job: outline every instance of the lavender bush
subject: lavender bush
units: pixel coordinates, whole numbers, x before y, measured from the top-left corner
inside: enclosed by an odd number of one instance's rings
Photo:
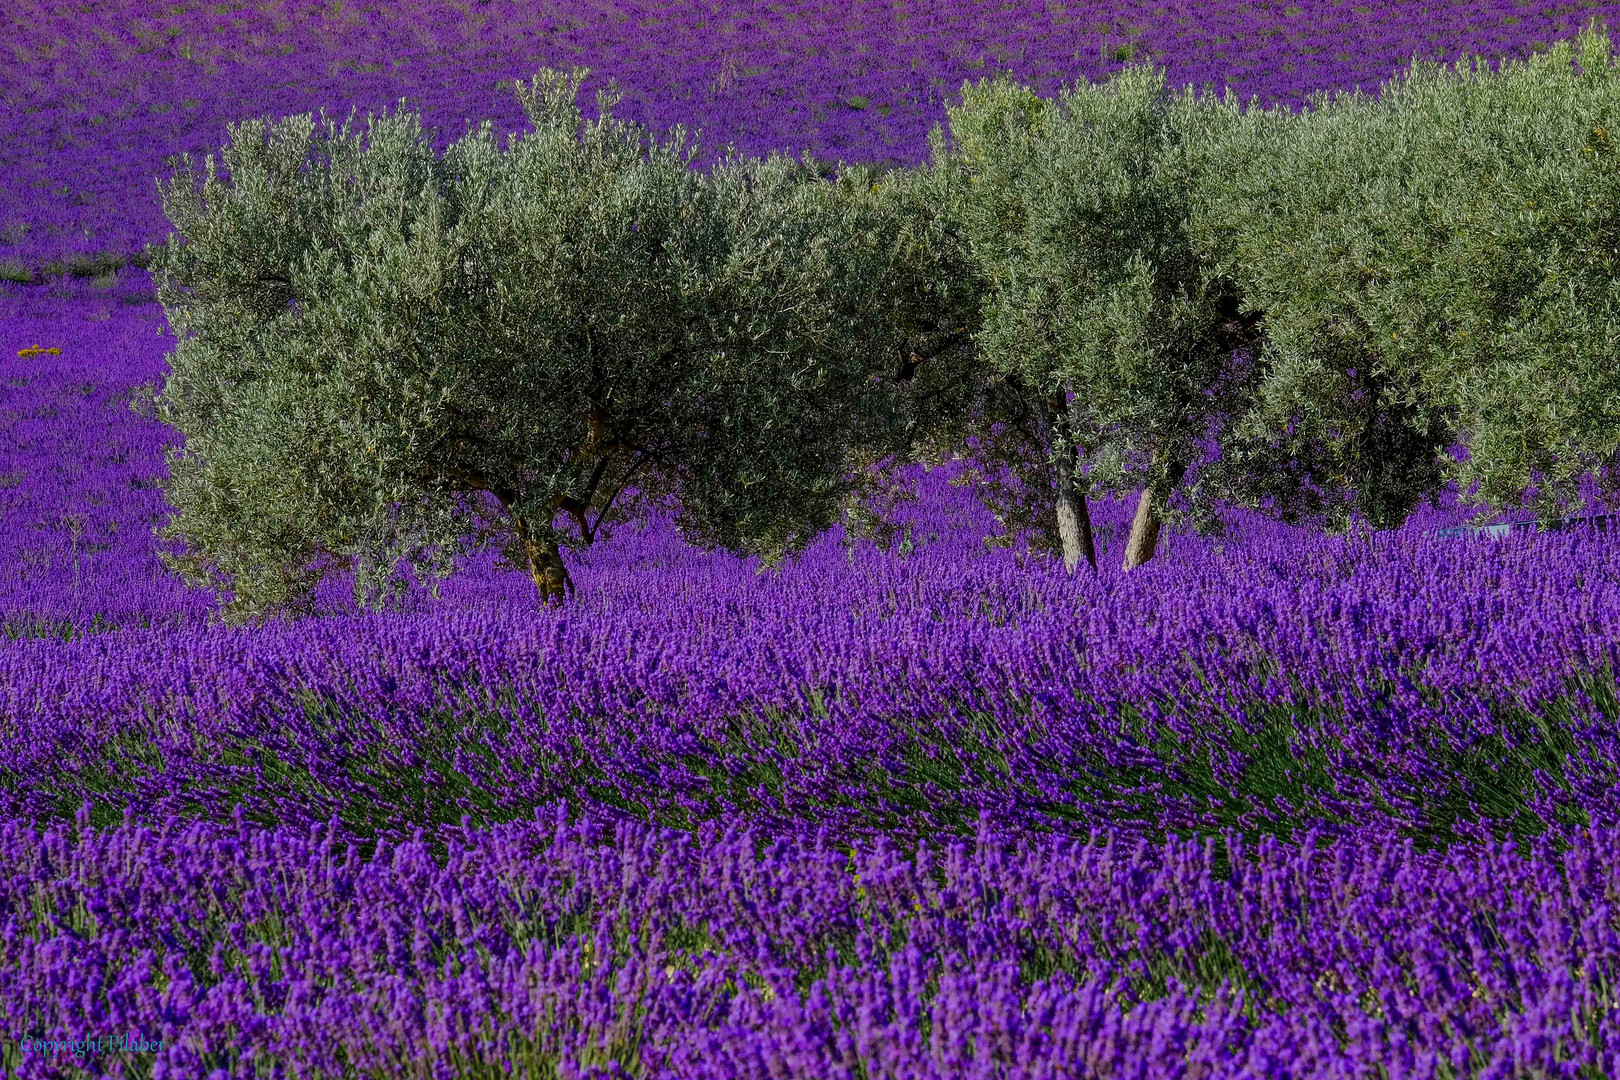
[[[561,806],[524,823],[467,832],[437,858],[419,838],[362,851],[331,830],[201,825],[4,827],[5,878],[30,902],[4,908],[0,1014],[13,1028],[47,1032],[131,1029],[164,1033],[163,1053],[82,1062],[108,1074],[432,1076],[1129,1077],[1608,1076],[1617,1068],[1613,981],[1620,966],[1620,937],[1606,913],[1620,870],[1620,832],[1587,830],[1560,845],[1493,842],[1439,856],[1370,832],[1351,846],[1170,840],[1157,846],[1101,831],[1081,841],[1002,840],[986,830],[967,840],[843,849],[822,832],[772,840],[739,826],[687,833],[569,818]],[[8,1053],[6,1065],[29,1077],[73,1072],[78,1062]]]

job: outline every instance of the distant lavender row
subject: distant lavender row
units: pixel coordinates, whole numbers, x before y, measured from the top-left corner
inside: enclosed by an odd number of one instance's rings
[[[199,625],[211,610],[211,597],[186,590],[157,560],[153,530],[168,514],[160,489],[163,450],[175,437],[161,424],[132,412],[131,402],[160,385],[166,371],[163,315],[144,272],[128,270],[94,282],[66,279],[48,287],[0,284],[0,636],[67,636],[101,628]],[[902,507],[903,515],[917,522],[917,535],[946,534],[977,554],[981,537],[994,530],[994,522],[966,490],[946,485],[947,470],[924,483],[922,502]],[[529,587],[523,578],[479,571],[446,584],[446,597],[486,605]],[[587,576],[634,564],[646,554],[639,545],[593,548],[580,571]],[[1457,525],[1469,512],[1450,500],[1440,509],[1421,508],[1406,528],[1413,533]],[[1249,518],[1222,545],[1240,544],[1252,535],[1283,544],[1308,534]],[[1128,506],[1104,503],[1092,509],[1105,545],[1128,524]],[[324,611],[353,611],[344,583],[335,581],[325,592]],[[686,557],[678,545],[654,556],[662,561]],[[28,355],[35,345],[58,349],[60,353]],[[1188,539],[1194,550],[1204,550],[1204,542]]]
[[[834,848],[825,836],[771,841],[740,828],[691,834],[567,819],[558,811],[515,825],[465,833],[439,860],[419,841],[362,852],[324,829],[129,825],[102,832],[60,824],[43,833],[6,821],[0,832],[0,1028],[9,1034],[2,1063],[23,1078],[56,1076],[67,1061],[18,1054],[19,1037],[72,1039],[114,1030],[166,1041],[161,1055],[103,1055],[85,1064],[106,1075],[246,1077],[273,1061],[283,1075],[461,1076],[674,1077],[1253,1077],[1614,1076],[1620,1068],[1620,929],[1612,913],[1620,885],[1620,831],[1601,827],[1528,848],[1490,843],[1436,857],[1376,835],[1336,846],[1182,842],[1151,846],[1103,832],[1082,843],[1010,841],[989,833],[939,846]]]
[[[129,407],[135,388],[160,382],[165,338],[158,336],[163,317],[141,275],[127,273],[110,289],[77,282],[77,300],[40,288],[10,288],[0,296],[0,629],[11,637],[126,624],[160,625],[203,620],[210,600],[169,579],[156,556],[153,530],[168,514],[160,489],[164,448],[172,437],[159,423],[136,416]],[[62,349],[60,355],[17,355],[37,344]]]
[[[0,261],[15,273],[80,257],[88,274],[94,253],[130,254],[166,233],[153,182],[170,154],[217,149],[227,122],[257,115],[386,108],[405,95],[447,139],[484,117],[506,131],[521,124],[509,84],[545,65],[586,65],[595,72],[586,92],[614,78],[627,92],[620,113],[659,130],[678,122],[700,129],[711,152],[729,141],[752,153],[810,150],[827,159],[915,162],[926,154],[926,133],[963,80],[1006,68],[1048,94],[1061,83],[1099,76],[1134,58],[1164,64],[1174,85],[1225,87],[1266,102],[1296,103],[1317,90],[1377,87],[1413,58],[1516,57],[1576,31],[1594,16],[1615,23],[1620,3],[1495,0],[1356,4],[1349,0],[1173,2],[974,3],[904,0],[785,3],[592,2],[380,3],[247,2],[170,5],[163,14],[136,0],[82,6],[38,1],[8,7],[9,62],[0,66],[0,204]]]

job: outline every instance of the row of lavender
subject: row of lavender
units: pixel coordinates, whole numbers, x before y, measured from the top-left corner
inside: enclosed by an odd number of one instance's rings
[[[1611,803],[1617,763],[1612,689],[1581,677],[1614,666],[1612,549],[1575,536],[1499,552],[1413,538],[1365,552],[1323,547],[1314,566],[1289,567],[1284,546],[1178,573],[1160,567],[1148,586],[1080,589],[1044,568],[995,555],[965,569],[960,546],[932,544],[904,563],[866,552],[849,567],[832,551],[776,582],[719,559],[678,560],[666,534],[620,550],[645,566],[590,574],[591,599],[560,617],[490,598],[476,608],[377,618],[332,618],[286,630],[113,635],[7,652],[6,810],[36,816],[66,815],[89,797],[115,820],[122,806],[223,818],[239,803],[259,822],[340,819],[361,832],[398,830],[403,823],[509,819],[550,798],[588,794],[627,813],[682,824],[739,810],[783,829],[814,819],[851,833],[957,827],[983,809],[1005,825],[1070,830],[1128,820],[1145,829],[1381,822],[1427,837],[1484,816],[1521,829],[1600,816]]]
[[[782,573],[761,576],[750,562],[688,551],[663,523],[623,532],[581,567],[579,602],[537,614],[522,576],[478,563],[406,612],[371,618],[344,611],[342,582],[332,582],[328,619],[261,630],[209,629],[207,596],[188,594],[164,574],[149,531],[164,509],[153,485],[164,429],[129,411],[130,393],[159,370],[163,341],[135,283],[53,299],[18,289],[6,330],[63,352],[0,359],[7,380],[0,608],[12,633],[78,637],[0,648],[0,812],[68,816],[88,797],[101,815],[186,813],[223,820],[238,803],[263,823],[343,818],[359,832],[408,831],[413,822],[510,819],[554,798],[590,795],[624,812],[681,824],[739,810],[784,827],[816,819],[847,833],[960,825],[987,810],[1002,824],[1076,830],[1134,819],[1144,828],[1286,827],[1367,820],[1429,836],[1484,817],[1526,829],[1602,816],[1620,763],[1613,696],[1620,601],[1612,538],[1574,533],[1476,545],[1431,535],[1456,515],[1430,511],[1400,532],[1344,541],[1238,518],[1225,538],[1173,537],[1169,556],[1132,575],[1070,578],[1050,563],[982,547],[987,515],[940,470],[922,480],[923,499],[906,510],[909,557],[826,539]],[[1123,506],[1098,514],[1120,536]]]
[[[1620,931],[1610,914],[1620,889],[1620,830],[1603,826],[1528,847],[1490,841],[1437,856],[1368,832],[1355,843],[1245,846],[1239,838],[1149,845],[1103,831],[1082,841],[1008,840],[982,828],[974,841],[840,849],[823,834],[772,840],[740,826],[689,833],[578,820],[559,807],[524,823],[466,833],[437,858],[420,839],[363,852],[331,830],[185,824],[0,828],[0,1025],[32,1036],[5,1046],[3,1065],[19,1076],[450,1076],[886,1078],[987,1077],[1608,1077],[1620,1070]],[[103,1032],[130,1033],[159,1050],[128,1053],[83,1044]]]
[[[492,118],[500,131],[521,125],[509,85],[543,66],[587,65],[595,86],[615,79],[628,94],[619,114],[659,130],[678,122],[699,129],[710,154],[729,142],[750,153],[809,150],[829,160],[916,162],[926,155],[926,133],[964,81],[1001,69],[1049,96],[1060,84],[1101,76],[1129,61],[1149,59],[1168,68],[1171,84],[1226,89],[1270,103],[1297,102],[1318,91],[1378,86],[1414,58],[1518,57],[1572,34],[1593,17],[1615,23],[1620,5],[1584,0],[1474,0],[1366,5],[1347,0],[1143,4],[1109,0],[1080,3],[726,3],[382,3],[251,2],[167,4],[162,11],[135,0],[81,6],[36,0],[7,6],[8,63],[0,67],[0,269],[16,278],[73,265],[88,273],[166,234],[153,183],[169,154],[215,150],[227,124],[248,116],[384,108],[406,95],[447,140],[460,134],[465,121]]]
[[[1379,825],[1428,837],[1483,818],[1523,830],[1597,819],[1612,805],[1620,757],[1613,672],[1620,669],[1620,597],[1612,540],[1580,534],[1473,545],[1413,532],[1353,541],[1253,534],[1216,555],[1212,543],[1178,537],[1175,558],[1137,574],[1071,578],[1050,563],[1003,551],[979,554],[949,524],[922,516],[909,557],[824,543],[783,573],[763,575],[731,557],[684,554],[673,531],[657,526],[615,540],[618,559],[581,573],[582,599],[561,610],[536,610],[512,573],[467,573],[450,596],[415,613],[327,618],[257,629],[134,630],[0,648],[0,813],[62,817],[90,798],[115,820],[123,808],[224,819],[236,804],[265,824],[341,818],[358,833],[408,831],[409,823],[507,820],[558,797],[590,796],[630,814],[682,825],[741,811],[774,828],[819,820],[843,834],[957,828],[985,810],[1006,827],[1073,830],[1132,821],[1147,830]]]

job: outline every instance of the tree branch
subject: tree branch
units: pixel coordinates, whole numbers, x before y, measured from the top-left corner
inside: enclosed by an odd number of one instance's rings
[[[619,495],[627,488],[630,480],[641,466],[652,456],[644,452],[629,466],[616,488],[598,514],[595,524],[586,535],[587,543],[594,542],[595,536]]]

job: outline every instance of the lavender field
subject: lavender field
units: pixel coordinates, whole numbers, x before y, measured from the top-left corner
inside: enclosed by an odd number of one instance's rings
[[[171,154],[217,149],[228,121],[324,108],[338,115],[384,109],[404,97],[447,142],[486,117],[502,132],[523,123],[510,86],[543,65],[589,67],[584,100],[611,79],[626,93],[617,113],[659,131],[678,122],[699,131],[710,158],[729,143],[751,153],[809,150],[828,160],[916,162],[927,154],[926,135],[964,79],[1008,70],[1042,93],[1146,59],[1165,66],[1171,82],[1289,104],[1326,89],[1375,88],[1414,58],[1521,57],[1576,32],[1593,18],[1620,23],[1620,4],[1498,0],[1357,4],[1347,0],[1173,2],[1010,2],[602,3],[422,2],[148,3],[126,0],[88,5],[16,0],[4,12],[8,61],[0,71],[0,266],[13,278],[67,268],[89,276],[165,234],[154,182]]]
[[[986,545],[997,528],[956,463],[917,471],[892,545],[827,534],[781,568],[688,547],[665,516],[625,525],[574,563],[575,598],[541,608],[526,575],[482,557],[383,614],[357,610],[346,580],[324,582],[313,618],[228,628],[157,559],[165,449],[179,436],[145,414],[174,341],[136,254],[166,231],[153,184],[169,155],[219,146],[228,120],[414,101],[448,141],[468,118],[521,124],[509,84],[544,64],[579,63],[624,86],[626,116],[701,128],[706,148],[809,149],[833,159],[914,162],[960,81],[1005,67],[1044,90],[1148,57],[1174,79],[1283,103],[1387,78],[1413,57],[1521,57],[1620,5],[1451,3],[585,5],[137,4],[100,5],[11,4],[0,92],[0,610],[0,1075],[26,1077],[1611,1077],[1620,1069],[1620,535],[1587,529],[1486,540],[1440,534],[1471,513],[1449,497],[1392,531],[1333,537],[1233,510],[1221,535],[1171,534],[1153,561],[1127,575],[1117,569],[1132,506],[1093,505],[1104,570],[1073,575],[1024,544]]]

